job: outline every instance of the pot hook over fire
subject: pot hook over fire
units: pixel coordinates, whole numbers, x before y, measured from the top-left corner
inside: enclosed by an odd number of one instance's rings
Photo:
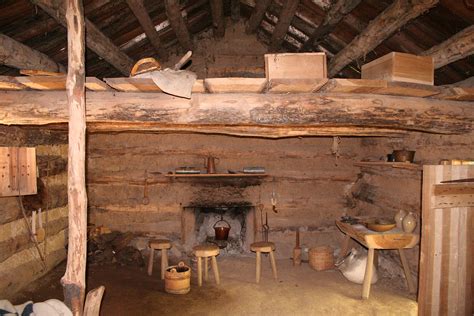
[[[213,227],[215,231],[215,239],[218,240],[228,240],[228,237],[231,226],[227,221],[223,219],[223,215],[221,215],[221,219],[216,222]],[[227,226],[222,226],[222,224],[224,224]]]

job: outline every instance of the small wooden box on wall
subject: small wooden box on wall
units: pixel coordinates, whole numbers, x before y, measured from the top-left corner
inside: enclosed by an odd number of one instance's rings
[[[361,66],[361,79],[367,79],[380,80],[415,83],[430,85],[434,85],[434,67],[433,58],[430,56],[420,56],[403,53],[393,52],[374,60],[366,64]]]
[[[266,79],[269,80],[306,79],[327,79],[327,74],[326,57],[325,53],[285,53],[281,54],[264,54]]]
[[[37,194],[36,169],[36,152],[35,148],[25,147],[0,147],[0,197]]]

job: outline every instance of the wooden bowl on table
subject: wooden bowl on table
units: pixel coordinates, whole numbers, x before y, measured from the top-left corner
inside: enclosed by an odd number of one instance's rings
[[[393,220],[380,218],[381,219],[375,219],[367,222],[366,225],[368,229],[374,231],[379,232],[383,232],[391,230],[396,227],[396,223]]]

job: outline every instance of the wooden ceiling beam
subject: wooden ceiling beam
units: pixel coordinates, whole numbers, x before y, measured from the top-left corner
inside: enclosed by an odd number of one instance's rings
[[[167,60],[167,53],[162,44],[158,34],[152,21],[144,5],[143,0],[126,0],[129,7],[133,13],[143,29],[149,41],[161,59]]]
[[[361,135],[362,131],[382,132],[418,131],[445,134],[459,134],[471,132],[473,127],[474,109],[471,102],[428,99],[416,97],[404,97],[368,94],[318,93],[273,94],[239,93],[205,94],[193,94],[191,99],[178,98],[160,93],[91,92],[86,95],[87,123],[102,125],[105,130],[126,130],[130,128],[143,131],[151,130],[184,131],[267,137],[280,137],[306,135]],[[0,125],[42,125],[68,122],[67,94],[63,91],[2,91],[0,101]]]
[[[86,17],[85,21],[86,29],[86,43],[88,48],[89,48],[123,74],[127,76],[129,75],[134,63],[133,60],[124,53],[106,36],[90,21]],[[31,0],[33,4],[37,5],[53,18],[60,24],[66,27],[65,9],[64,4],[67,2],[57,2],[54,0]]]
[[[283,6],[279,16],[278,21],[272,34],[270,45],[270,51],[277,51],[280,47],[288,30],[288,29],[295,14],[300,1],[298,0],[286,0]]]
[[[264,17],[266,11],[270,5],[272,1],[270,0],[260,0],[255,2],[255,6],[250,17],[246,28],[246,33],[250,34],[255,32],[262,21]]]
[[[432,56],[434,64],[435,70],[446,65],[474,54],[474,26],[470,26],[457,33],[447,40],[421,53],[420,55],[427,56]]]
[[[329,65],[329,76],[333,77],[351,62],[367,54],[385,40],[411,20],[414,19],[437,4],[439,0],[395,0],[392,4],[373,20],[369,24],[366,29],[355,38],[342,50],[332,59]]]
[[[2,64],[19,69],[24,69],[41,70],[55,72],[65,72],[66,70],[64,66],[56,62],[48,56],[5,35],[0,33],[0,64]]]
[[[241,16],[240,9],[241,7],[240,0],[231,0],[231,17],[232,21],[236,22],[240,20]]]
[[[165,0],[165,4],[166,14],[172,28],[175,33],[178,40],[181,46],[186,50],[193,50],[193,44],[188,30],[184,20],[181,14],[181,10],[179,0]]]
[[[211,11],[212,15],[213,23],[214,36],[218,38],[220,38],[224,36],[225,32],[224,9],[223,4],[223,0],[210,0]]]
[[[362,0],[338,0],[332,4],[323,21],[315,30],[310,36],[308,40],[304,43],[300,50],[301,51],[311,51],[315,42],[323,38],[327,35],[332,32],[339,22],[357,6]]]

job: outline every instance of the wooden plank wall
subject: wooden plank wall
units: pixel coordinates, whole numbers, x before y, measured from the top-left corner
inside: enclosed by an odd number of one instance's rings
[[[438,195],[435,191],[435,185],[447,180],[474,178],[474,166],[431,166],[424,166],[423,185],[422,238],[420,264],[419,301],[419,315],[471,315],[474,311],[473,305],[474,247],[474,183],[466,183],[458,186],[455,193]],[[438,203],[441,197],[443,203]]]

